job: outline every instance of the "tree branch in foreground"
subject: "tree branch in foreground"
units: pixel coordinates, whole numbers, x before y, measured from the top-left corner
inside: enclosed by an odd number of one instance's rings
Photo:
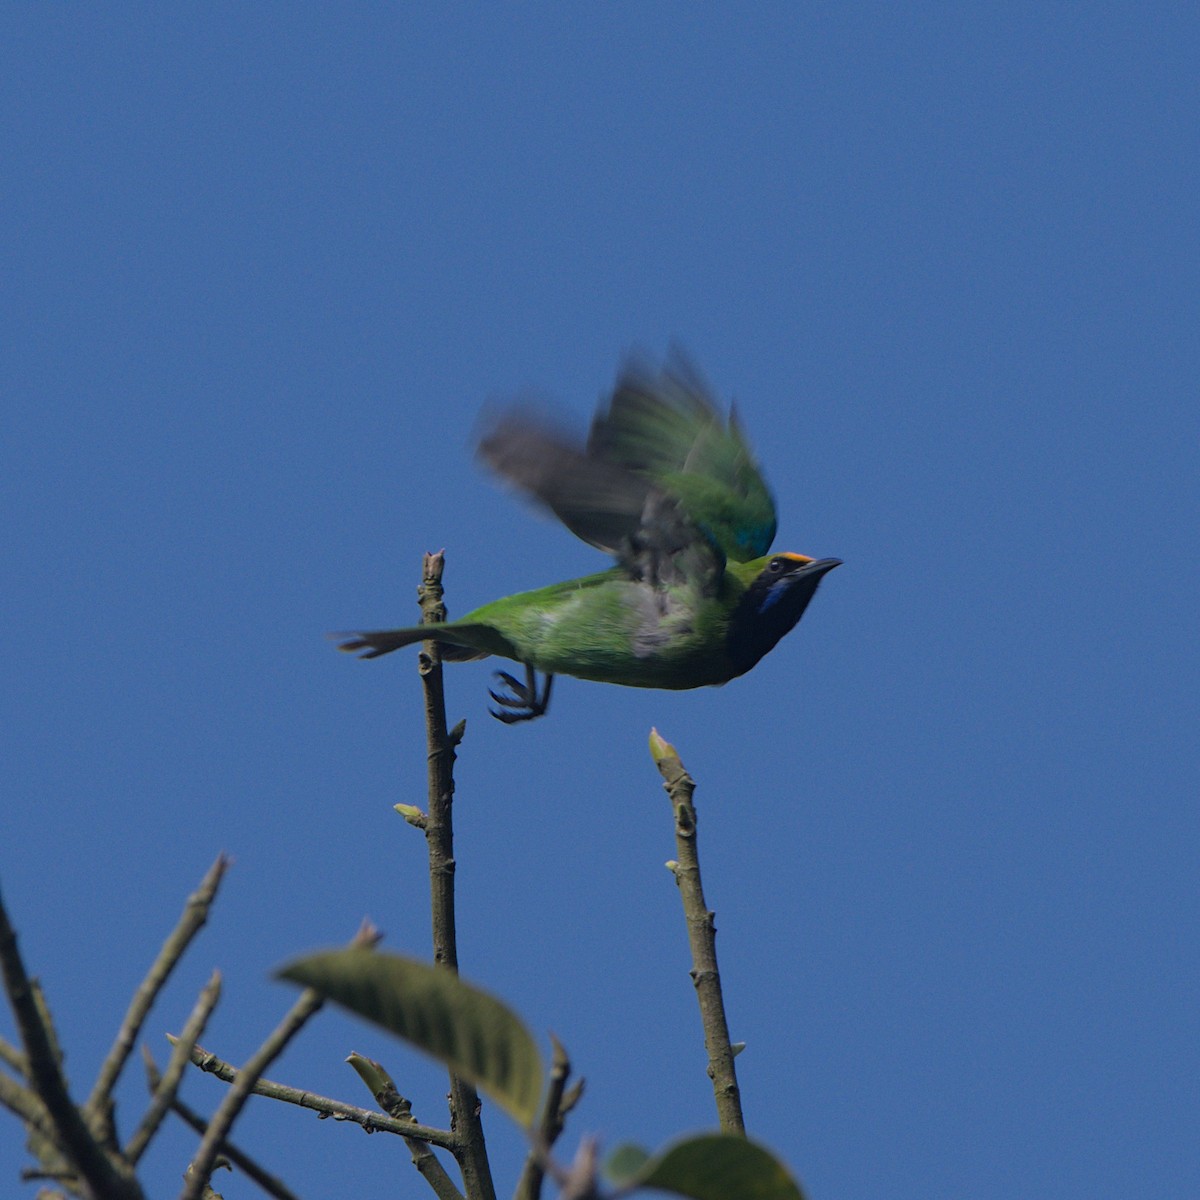
[[[462,724],[449,732],[446,721],[442,664],[437,642],[424,642],[418,665],[424,688],[428,757],[428,811],[425,824],[429,861],[434,962],[458,973],[455,914],[452,806],[454,789],[453,768],[455,749],[462,736]],[[451,1125],[462,1141],[455,1150],[468,1200],[496,1200],[486,1149],[478,1095],[471,1083],[450,1072]],[[418,590],[423,624],[441,623],[446,619],[442,583],[444,551],[424,555],[422,584]]]
[[[202,1034],[220,995],[221,979],[219,972],[214,971],[209,981],[202,990],[180,1037],[174,1047],[165,1076],[161,1077],[145,1114],[125,1148],[125,1157],[132,1165],[138,1162],[175,1100],[193,1046]]]
[[[450,1131],[396,1119],[381,1112],[358,1107],[305,1090],[282,1084],[260,1077],[254,1083],[252,1093],[308,1109],[322,1117],[359,1124],[368,1132],[385,1132],[416,1139],[453,1151],[457,1141],[456,1134]],[[190,1057],[193,1065],[228,1083],[236,1083],[241,1073],[238,1068],[198,1045],[192,1049]]]
[[[276,1200],[300,1200],[281,1180],[266,1171],[253,1159],[227,1139],[220,1148],[220,1153]],[[198,1134],[203,1135],[210,1123],[210,1119],[201,1115],[174,1095],[169,1106],[178,1116]],[[143,1047],[143,1055],[149,1089],[152,1094],[158,1094],[163,1086],[162,1076],[147,1048]]]
[[[240,1070],[230,1089],[216,1110],[185,1176],[185,1184],[179,1200],[199,1200],[215,1167],[218,1153],[234,1122],[252,1093],[255,1085],[262,1073],[306,1023],[322,1006],[324,1000],[314,989],[305,989],[281,1022]]]
[[[35,984],[29,978],[19,951],[16,935],[0,898],[0,970],[24,1049],[29,1081],[46,1113],[54,1132],[54,1143],[60,1147],[90,1193],[99,1200],[142,1200],[141,1188],[128,1165],[108,1152],[93,1134],[82,1112],[71,1099],[47,1019],[37,997]]]
[[[571,1067],[565,1048],[552,1033],[553,1057],[547,1093],[539,1123],[534,1133],[534,1145],[530,1148],[513,1200],[539,1200],[550,1152],[563,1130],[566,1116],[575,1107],[582,1095],[585,1082],[581,1077],[568,1091],[566,1087]]]
[[[98,1133],[111,1137],[110,1114],[113,1089],[133,1048],[146,1017],[159,993],[191,942],[206,922],[213,901],[231,860],[224,854],[220,854],[205,875],[196,891],[188,897],[182,914],[134,995],[113,1045],[103,1063],[84,1109],[89,1122]]]
[[[678,885],[683,905],[693,966],[690,973],[697,993],[708,1056],[708,1073],[712,1081],[720,1127],[724,1132],[744,1134],[745,1129],[734,1063],[735,1052],[730,1041],[717,962],[715,939],[715,914],[707,908],[702,891],[697,839],[697,816],[693,801],[695,782],[686,771],[675,749],[652,728],[650,739],[651,753],[672,803],[675,821],[677,861],[668,864]]]
[[[416,1120],[412,1113],[412,1102],[401,1095],[389,1073],[377,1060],[352,1052],[346,1059],[371,1092],[379,1107],[395,1120],[416,1125]],[[440,1200],[463,1200],[461,1193],[438,1158],[429,1148],[427,1141],[404,1134],[414,1165]]]

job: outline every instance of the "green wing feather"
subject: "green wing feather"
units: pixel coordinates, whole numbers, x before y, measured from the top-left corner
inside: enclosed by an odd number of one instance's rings
[[[725,419],[699,373],[678,353],[660,370],[637,358],[625,365],[606,407],[595,416],[586,446],[572,442],[567,434],[522,409],[505,414],[480,444],[480,455],[495,471],[552,510],[575,535],[615,555],[628,574],[658,583],[698,582],[707,589],[719,580],[726,558],[742,563],[766,555],[775,534],[775,505],[735,415]]]
[[[767,554],[776,530],[776,507],[735,414],[726,421],[699,372],[678,353],[657,373],[638,360],[625,366],[607,410],[596,416],[589,439],[588,451],[644,477],[675,498],[682,513],[729,558],[742,563]]]

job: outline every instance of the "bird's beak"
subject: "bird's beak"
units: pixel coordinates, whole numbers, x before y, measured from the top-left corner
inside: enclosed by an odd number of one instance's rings
[[[794,572],[793,576],[818,577],[843,564],[843,560],[835,558],[827,558],[811,561]]]

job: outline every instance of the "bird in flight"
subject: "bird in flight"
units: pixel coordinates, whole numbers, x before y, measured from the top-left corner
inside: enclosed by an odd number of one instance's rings
[[[479,442],[478,455],[494,472],[550,510],[572,533],[614,557],[615,565],[602,572],[497,599],[454,621],[347,635],[338,648],[371,659],[420,641],[437,641],[443,661],[469,661],[496,655],[522,665],[525,679],[498,670],[492,715],[509,724],[544,715],[556,673],[625,686],[681,690],[724,683],[749,671],[800,620],[824,575],[842,560],[769,551],[777,528],[775,504],[734,412],[726,418],[695,368],[677,353],[660,369],[638,358],[625,363],[611,396],[594,417],[586,443],[580,443],[544,418],[518,406],[502,412]]]

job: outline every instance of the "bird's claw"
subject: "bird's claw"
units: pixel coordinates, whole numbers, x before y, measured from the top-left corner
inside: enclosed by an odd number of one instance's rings
[[[489,695],[498,705],[502,706],[502,710],[490,709],[491,715],[507,725],[534,719],[545,714],[548,706],[553,676],[546,675],[544,688],[539,692],[536,673],[532,667],[526,666],[526,682],[521,682],[508,672],[496,670],[495,677],[509,690],[508,694],[489,689]]]
[[[493,675],[512,691],[513,696],[505,696],[489,689],[489,694],[499,703],[507,705],[516,705],[526,703],[527,686],[521,683],[510,673],[503,671],[495,671]]]

